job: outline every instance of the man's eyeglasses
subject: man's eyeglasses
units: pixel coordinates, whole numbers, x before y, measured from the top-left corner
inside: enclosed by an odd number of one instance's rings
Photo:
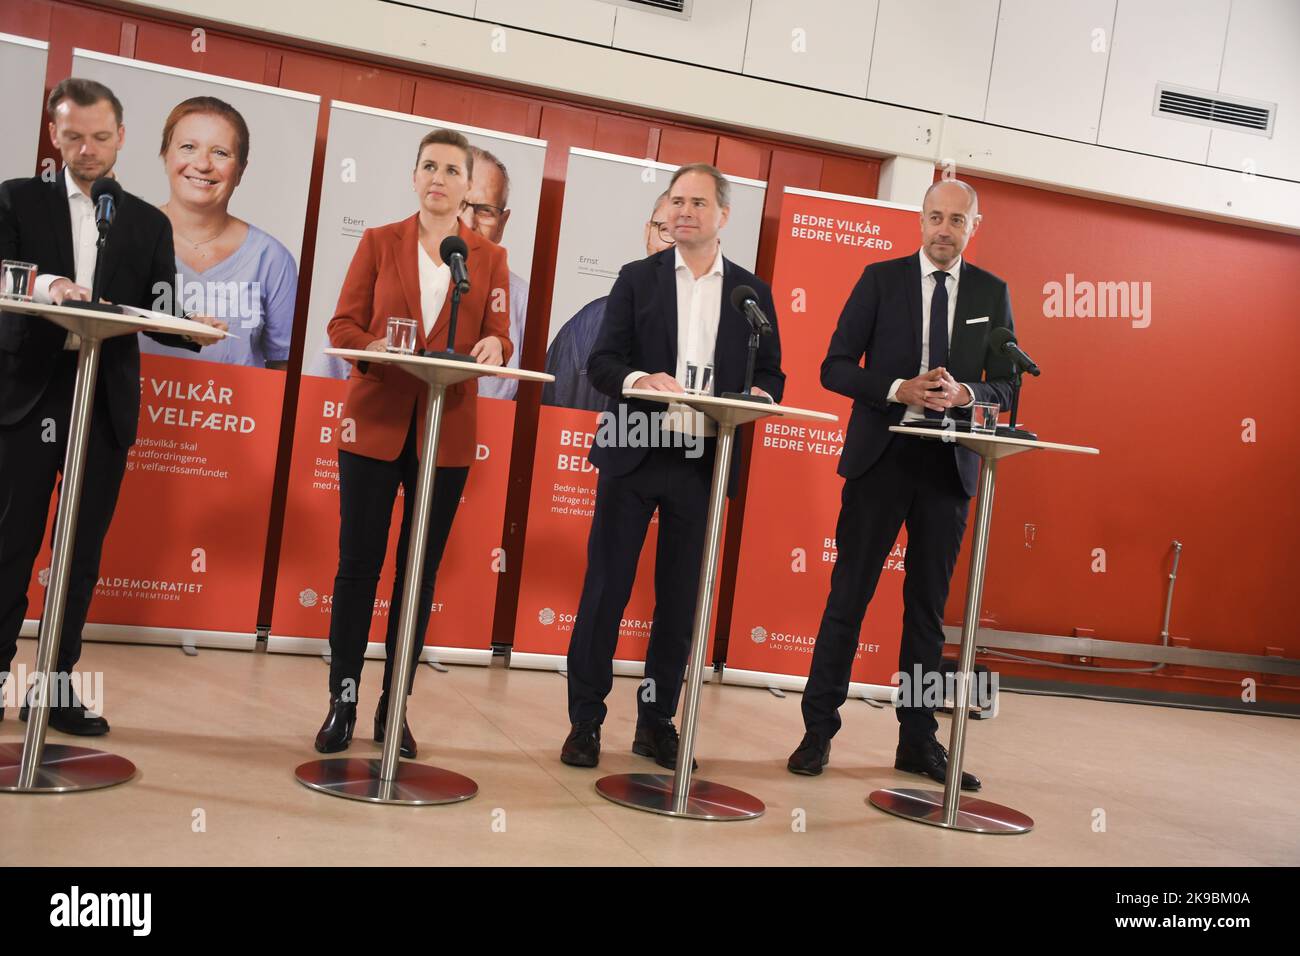
[[[490,204],[482,203],[470,203],[466,205],[472,211],[474,219],[481,222],[492,223],[499,219],[505,210]]]
[[[651,220],[649,224],[656,229],[658,235],[661,240],[669,244],[674,244],[675,240],[671,234],[669,223],[665,222]]]

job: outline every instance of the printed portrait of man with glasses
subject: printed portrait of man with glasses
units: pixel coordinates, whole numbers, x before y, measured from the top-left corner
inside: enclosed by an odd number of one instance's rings
[[[545,371],[555,376],[555,381],[543,387],[542,404],[604,412],[613,405],[613,399],[589,385],[586,372],[588,358],[603,323],[608,296],[602,296],[579,309],[557,332],[547,351]],[[657,198],[651,215],[644,227],[644,242],[647,257],[671,247],[674,243],[667,220],[668,192],[664,191]]]
[[[503,162],[490,151],[471,145],[474,165],[474,175],[461,217],[464,224],[496,244],[504,246],[503,238],[510,215],[509,202],[510,182],[508,170]],[[516,346],[506,366],[518,369],[523,346],[529,284],[511,268],[509,272],[510,338]],[[514,399],[518,381],[488,376],[478,380],[478,395],[486,397]]]

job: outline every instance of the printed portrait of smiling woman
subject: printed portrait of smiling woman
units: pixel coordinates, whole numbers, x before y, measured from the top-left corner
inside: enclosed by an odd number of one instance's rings
[[[250,138],[247,123],[236,108],[215,97],[201,96],[184,100],[173,108],[163,127],[160,154],[169,185],[169,198],[160,207],[172,225],[179,292],[184,309],[224,318],[233,336],[202,352],[201,360],[284,370],[289,356],[298,274],[292,255],[284,245],[258,227],[231,214],[228,208],[249,164]],[[142,352],[198,358],[194,353],[142,341]]]

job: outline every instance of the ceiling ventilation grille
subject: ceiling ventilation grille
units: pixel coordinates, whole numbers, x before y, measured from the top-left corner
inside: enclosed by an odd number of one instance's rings
[[[1165,84],[1157,84],[1154,114],[1218,128],[1251,133],[1271,137],[1276,111],[1276,104]]]
[[[650,12],[685,20],[690,20],[694,0],[602,0],[604,2],[645,12]]]

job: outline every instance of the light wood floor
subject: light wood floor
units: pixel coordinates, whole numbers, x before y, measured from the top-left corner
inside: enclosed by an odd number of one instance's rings
[[[0,795],[4,825],[0,864],[119,865],[149,864],[650,865],[1297,865],[1300,857],[1300,724],[1294,720],[1004,694],[997,719],[970,724],[966,767],[984,778],[983,796],[1033,816],[1037,828],[1027,836],[979,836],[913,824],[880,813],[863,802],[870,790],[887,785],[929,786],[929,781],[891,769],[897,726],[892,712],[850,700],[828,770],[818,778],[793,777],[783,766],[801,734],[798,693],[779,699],[762,689],[709,685],[702,691],[699,775],[747,790],[767,802],[767,814],[754,822],[721,823],[674,820],[621,808],[596,795],[593,783],[604,773],[658,769],[630,753],[636,681],[617,679],[604,729],[601,767],[594,771],[563,766],[557,754],[567,728],[564,678],[554,673],[461,666],[442,674],[421,666],[410,713],[422,760],[469,775],[480,784],[477,798],[454,806],[415,808],[373,806],[313,793],[294,781],[294,766],[316,756],[310,743],[327,707],[327,666],[318,658],[208,650],[188,659],[178,649],[88,643],[81,668],[103,671],[110,736],[82,742],[128,756],[140,769],[135,781],[108,790],[57,796]],[[350,754],[379,754],[368,733],[382,666],[370,660],[363,681],[358,733]],[[0,725],[0,741],[21,740],[22,725],[11,710]],[[23,640],[18,661],[32,664],[35,642]],[[202,810],[206,829],[194,833],[195,810]]]

